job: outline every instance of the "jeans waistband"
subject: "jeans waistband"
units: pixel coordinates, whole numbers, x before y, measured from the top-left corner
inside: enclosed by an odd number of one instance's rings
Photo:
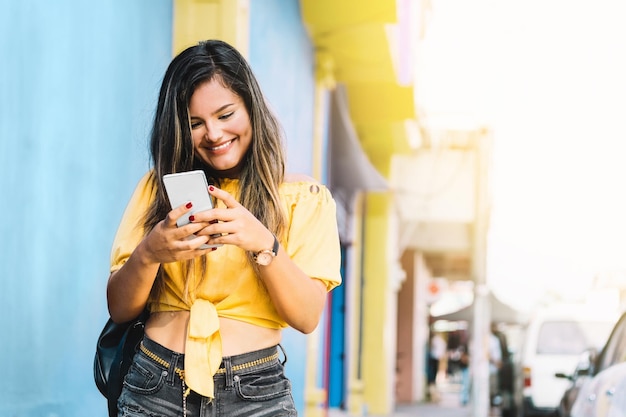
[[[178,375],[182,380],[184,377],[184,354],[173,351],[163,346],[144,335],[144,337],[139,347],[139,351],[156,363]]]
[[[220,367],[215,374],[223,374],[241,371],[252,372],[271,366],[279,362],[279,355],[278,348],[280,345],[270,347],[238,355],[229,356],[223,357]],[[140,350],[151,359],[164,367],[174,371],[178,374],[184,373],[184,354],[173,351],[144,336]]]
[[[279,360],[278,345],[238,355],[223,357],[221,365],[217,372],[219,374],[242,371],[252,372],[275,365]]]

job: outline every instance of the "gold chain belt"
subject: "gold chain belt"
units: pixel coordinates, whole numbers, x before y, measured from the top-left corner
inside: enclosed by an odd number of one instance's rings
[[[145,354],[151,359],[160,365],[168,369],[170,368],[170,363],[164,360],[146,348],[142,341],[140,345],[140,350]],[[174,372],[179,376],[181,380],[184,380],[184,370],[177,367],[175,367]]]
[[[238,365],[234,365],[231,367],[232,371],[237,371],[250,368],[273,361],[278,359],[280,353],[276,352],[275,353],[267,357],[244,363]],[[149,350],[144,346],[142,341],[140,345],[140,350],[145,354],[151,359],[160,365],[168,369],[170,368],[170,363],[164,360]],[[173,371],[184,381],[184,370],[177,367]],[[220,367],[215,374],[223,374],[227,371],[225,368]]]

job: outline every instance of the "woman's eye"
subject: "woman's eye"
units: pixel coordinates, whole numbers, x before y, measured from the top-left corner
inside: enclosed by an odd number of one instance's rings
[[[194,129],[195,129],[201,126],[202,124],[202,122],[196,121],[197,122],[192,122],[191,124],[191,128]]]
[[[224,114],[220,116],[219,117],[220,120],[225,120],[231,117],[234,113],[235,112],[230,112],[225,114]]]

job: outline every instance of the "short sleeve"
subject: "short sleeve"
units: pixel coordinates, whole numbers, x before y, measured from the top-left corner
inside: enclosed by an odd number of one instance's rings
[[[144,234],[143,220],[146,210],[154,197],[154,190],[150,172],[143,176],[136,187],[123,215],[114,240],[111,251],[111,264],[110,271],[114,272],[121,268],[128,259],[143,238]]]
[[[323,281],[326,285],[328,291],[341,284],[341,254],[336,214],[336,205],[328,188],[313,182],[300,182],[287,184],[288,191],[286,197],[290,217],[289,228],[287,232],[286,249],[292,260],[309,276]]]

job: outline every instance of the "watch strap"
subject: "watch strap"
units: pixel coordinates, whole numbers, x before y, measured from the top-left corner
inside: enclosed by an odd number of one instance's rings
[[[273,233],[274,238],[274,242],[273,246],[272,251],[275,257],[276,256],[277,256],[279,249],[279,242],[276,236]]]
[[[276,256],[279,250],[279,242],[277,238],[273,233],[274,241],[272,249],[268,249],[262,250],[253,254],[253,259],[256,260],[259,254],[264,253],[271,252],[272,256]]]

